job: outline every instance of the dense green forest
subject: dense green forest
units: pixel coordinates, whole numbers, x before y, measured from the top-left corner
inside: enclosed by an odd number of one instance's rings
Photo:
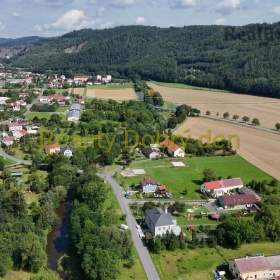
[[[279,53],[280,23],[274,24],[254,24],[241,27],[213,26],[193,26],[178,28],[163,28],[143,26],[128,26],[102,30],[93,30],[87,29],[79,31],[75,31],[60,37],[41,40],[12,60],[12,65],[30,68],[39,71],[52,70],[70,74],[86,72],[91,73],[110,73],[115,77],[124,77],[148,79],[170,82],[181,82],[201,86],[233,90],[239,92],[246,92],[258,95],[280,97],[280,83],[278,78],[280,71],[280,57]]]

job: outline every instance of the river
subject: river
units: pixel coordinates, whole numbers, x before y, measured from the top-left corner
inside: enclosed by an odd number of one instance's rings
[[[59,273],[60,277],[64,280],[64,277],[61,272],[58,271],[58,262],[61,257],[65,254],[69,243],[68,228],[69,217],[70,203],[68,202],[63,202],[56,212],[59,219],[57,225],[53,229],[48,235],[47,242],[48,267],[50,269]]]

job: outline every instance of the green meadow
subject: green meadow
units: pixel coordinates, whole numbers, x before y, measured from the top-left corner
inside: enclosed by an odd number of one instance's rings
[[[171,165],[172,159],[152,160],[143,160],[134,162],[128,167],[133,169],[142,168],[146,171],[146,175],[129,178],[125,178],[118,174],[117,177],[118,181],[126,188],[133,184],[137,184],[145,177],[149,177],[155,180],[159,183],[166,185],[169,192],[173,194],[175,198],[199,199],[202,198],[199,190],[202,183],[203,175],[203,171],[206,169],[210,169],[215,172],[216,176],[226,178],[230,176],[233,177],[241,177],[245,184],[253,179],[258,180],[270,180],[273,178],[268,175],[239,156],[235,156],[219,157],[192,157],[182,160],[186,166],[182,168],[176,168]]]

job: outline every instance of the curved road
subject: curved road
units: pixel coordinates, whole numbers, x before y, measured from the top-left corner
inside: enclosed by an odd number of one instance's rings
[[[101,178],[105,180],[110,184],[115,195],[118,201],[122,211],[126,216],[127,224],[131,232],[134,245],[137,251],[145,271],[147,276],[149,280],[160,280],[159,276],[154,265],[150,255],[147,249],[144,245],[139,235],[136,227],[137,223],[135,219],[130,210],[128,202],[123,195],[123,191],[121,187],[110,175],[106,174],[96,174]]]
[[[32,161],[30,160],[22,160],[15,157],[7,154],[2,148],[1,146],[0,148],[0,156],[1,156],[6,159],[13,161],[17,164],[30,165],[28,166],[32,165]]]

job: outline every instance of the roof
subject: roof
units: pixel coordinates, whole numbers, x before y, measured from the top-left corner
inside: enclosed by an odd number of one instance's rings
[[[69,111],[77,110],[75,111],[81,111],[81,105],[78,103],[73,103],[70,108]]]
[[[61,148],[61,153],[65,153],[65,152],[69,151],[73,153],[74,152],[73,148],[68,147],[65,147]]]
[[[75,118],[79,119],[80,117],[80,111],[73,110],[69,112],[67,117],[70,118]]]
[[[65,101],[66,97],[62,95],[53,95],[51,96],[46,97],[49,99],[47,100]]]
[[[253,194],[236,194],[232,195],[225,196],[218,198],[219,205],[226,206],[232,206],[243,205],[254,204],[258,202],[258,201],[257,197]]]
[[[141,150],[143,154],[147,157],[151,156],[149,155],[151,154],[155,151],[151,148],[144,148]]]
[[[246,273],[262,271],[266,270],[270,271],[272,270],[276,270],[280,269],[280,255],[276,256],[271,256],[267,257],[261,256],[252,257],[248,257],[237,259],[234,260],[235,264],[238,269],[240,273]]]
[[[239,259],[236,259],[235,262],[236,266],[240,273],[245,273],[256,272],[260,271],[269,270],[269,264],[267,260],[264,256],[259,256],[255,257],[247,257]]]
[[[227,179],[215,181],[209,182],[205,182],[204,185],[208,190],[212,190],[224,188],[229,188],[238,186],[242,186],[244,185],[241,179],[239,178],[235,178],[233,179]]]
[[[160,226],[165,226],[172,225],[173,223],[173,219],[171,214],[169,213],[165,213],[162,209],[158,208],[154,208],[152,209],[146,210],[145,215],[146,216],[148,216],[152,223],[155,227]]]
[[[61,147],[57,144],[48,144],[50,145],[46,145],[45,148],[46,149],[57,149]]]
[[[151,184],[152,185],[159,185],[157,183],[150,178],[145,178],[141,183],[142,186]]]
[[[167,139],[159,144],[162,144],[160,145],[168,149],[169,151],[174,152],[181,148],[182,147],[176,144],[172,141],[169,139]]]
[[[267,257],[267,261],[269,262],[270,268],[271,269],[276,270],[280,269],[280,255],[276,255],[278,256],[271,256]]]

